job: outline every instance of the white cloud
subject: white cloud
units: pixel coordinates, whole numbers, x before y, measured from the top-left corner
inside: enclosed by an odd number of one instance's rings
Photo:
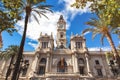
[[[29,45],[36,49],[38,46],[38,44],[35,44],[31,42],[28,42],[28,46]]]
[[[86,6],[82,9],[81,8],[77,9],[75,7],[71,7],[71,5],[76,1],[74,0],[59,0],[59,3],[65,3],[65,10],[64,8],[63,13],[67,15],[70,14],[71,16],[71,20],[78,14],[82,14],[88,12],[90,12],[89,5],[90,7],[91,2],[87,2]]]
[[[92,47],[87,49],[90,51],[100,51],[100,49],[103,51],[110,51],[111,49],[111,48],[107,46],[105,47]]]
[[[40,24],[36,23],[38,22],[36,21],[35,20],[32,16],[31,19],[28,24],[27,32],[27,36],[26,37],[33,40],[37,41],[39,37],[41,32],[44,34],[47,33],[49,36],[52,32],[53,34],[54,40],[56,38],[57,28],[56,30],[57,26],[57,22],[61,14],[63,14],[62,12],[56,12],[52,13],[48,13],[46,14],[49,18],[49,20],[44,17],[44,16],[41,18],[40,19],[38,15],[38,19],[40,22]],[[17,26],[18,32],[18,33],[22,35],[24,26],[24,19],[20,21],[18,21],[17,25],[18,25],[20,26]],[[67,28],[68,31],[70,25],[68,21],[66,26]],[[67,20],[67,16],[65,16],[63,15],[65,20],[66,22]]]
[[[75,15],[80,14],[87,12],[89,12],[88,6],[90,5],[88,2],[87,6],[83,9],[76,9],[70,6],[73,2],[74,3],[75,0],[70,0],[72,1],[66,0],[59,0],[59,4],[60,3],[64,2],[65,7],[61,12],[57,11],[56,11],[53,13],[46,13],[46,14],[49,18],[49,20],[44,17],[40,18],[39,17],[37,14],[38,18],[39,22],[40,20],[40,24],[37,23],[33,17],[31,17],[29,22],[28,25],[27,31],[27,35],[26,37],[33,40],[37,41],[37,40],[39,37],[41,32],[44,33],[48,33],[46,34],[50,35],[52,31],[53,34],[54,39],[56,39],[56,35],[57,31],[56,26],[57,28],[57,22],[61,14],[63,15],[65,20],[67,24],[66,26],[67,30],[69,29],[70,25],[71,25],[69,21],[67,21],[69,16],[71,16],[71,19],[73,19]],[[17,25],[18,25],[20,26],[17,26],[18,32],[18,33],[22,35],[24,27],[24,19],[20,21],[18,21]],[[37,46],[32,43],[27,43],[30,45],[34,47]]]

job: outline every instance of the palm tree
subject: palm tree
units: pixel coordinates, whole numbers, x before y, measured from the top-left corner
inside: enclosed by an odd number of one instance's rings
[[[17,58],[15,65],[14,71],[13,72],[12,79],[10,80],[17,80],[17,75],[20,75],[18,73],[21,59],[22,59],[24,45],[25,41],[27,28],[28,20],[32,13],[33,12],[37,13],[41,18],[41,15],[46,16],[44,17],[48,18],[44,13],[48,12],[48,11],[52,12],[51,11],[49,8],[52,6],[48,5],[39,4],[41,3],[46,0],[24,0],[23,2],[22,0],[22,5],[24,2],[23,10],[24,10],[26,15],[25,16],[25,22],[23,34],[22,39],[20,45],[20,47]],[[38,22],[39,24],[39,22],[36,16],[33,14],[33,16],[36,20]]]
[[[111,36],[111,32],[115,31],[114,30],[113,27],[109,26],[107,22],[106,23],[106,18],[97,18],[99,19],[95,18],[92,18],[90,21],[86,22],[86,24],[92,26],[86,29],[82,31],[84,32],[82,32],[83,34],[87,32],[92,32],[92,38],[94,39],[97,34],[101,34],[101,41],[103,45],[103,39],[106,37],[111,47],[114,54],[115,59],[119,67],[120,67],[120,58],[116,49],[113,41]]]
[[[11,58],[10,63],[8,69],[6,73],[6,77],[5,80],[7,80],[9,75],[10,75],[11,71],[11,67],[14,62],[14,60],[17,55],[19,48],[20,47],[16,45],[13,45],[9,46],[9,47],[5,49],[6,50],[1,53],[0,54],[1,54],[0,57],[2,60],[4,58],[6,61]]]

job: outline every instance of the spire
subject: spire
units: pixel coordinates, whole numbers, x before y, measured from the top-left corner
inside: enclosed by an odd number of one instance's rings
[[[59,20],[65,20],[63,18],[63,14],[62,16],[61,14]]]

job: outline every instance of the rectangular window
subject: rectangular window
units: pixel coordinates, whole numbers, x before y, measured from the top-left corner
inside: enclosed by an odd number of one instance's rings
[[[42,48],[48,48],[48,42],[42,42]]]
[[[83,46],[82,47],[82,42],[76,42],[76,48],[82,48]]]
[[[82,66],[80,66],[79,69],[80,74],[83,75],[84,75],[84,67]]]
[[[45,66],[40,66],[39,69],[39,75],[41,75],[45,74]]]
[[[99,65],[100,64],[98,60],[95,60],[96,65]]]
[[[102,71],[101,69],[97,69],[97,72],[98,76],[103,76]]]

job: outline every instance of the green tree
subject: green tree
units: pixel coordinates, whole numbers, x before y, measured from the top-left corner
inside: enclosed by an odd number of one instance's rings
[[[16,55],[17,57],[18,49],[19,51],[19,46],[15,45],[13,45],[9,46],[9,47],[5,49],[6,50],[1,53],[0,54],[0,59],[1,59],[5,58],[3,59],[6,60],[6,61],[10,59],[10,63],[8,69],[6,73],[6,77],[5,80],[8,80],[8,77],[11,73],[12,68],[11,70],[12,65],[15,61],[14,62]]]
[[[103,45],[103,39],[106,37],[110,45],[115,57],[115,59],[119,65],[120,68],[120,58],[118,54],[117,50],[115,46],[111,36],[111,32],[114,31],[114,27],[113,29],[110,25],[109,27],[106,21],[106,18],[101,18],[95,19],[97,18],[92,18],[90,21],[86,22],[86,24],[92,26],[88,28],[82,31],[84,32],[81,33],[92,32],[92,36],[93,40],[94,38],[97,34],[101,34],[101,41]]]
[[[15,21],[13,21],[15,20],[11,18],[7,12],[3,12],[0,8],[0,47],[1,49],[3,45],[2,42],[2,32],[7,31],[11,36],[13,32],[16,31],[17,31],[14,26]]]
[[[88,4],[86,3],[91,2],[90,9],[92,12],[96,13],[98,17],[102,18],[106,18],[106,20],[107,24],[114,28],[119,27],[120,27],[120,17],[119,19],[120,15],[120,1],[118,0],[76,0],[75,3],[74,3],[70,6],[78,8],[83,8]],[[117,30],[117,32],[118,36],[120,35],[118,33],[120,33],[120,30],[115,29]]]
[[[12,1],[10,4],[10,1],[12,0],[4,0],[0,0],[0,23],[1,21],[0,26],[0,47],[1,49],[3,44],[2,43],[2,32],[7,31],[11,36],[13,32],[18,30],[16,30],[14,25],[16,22],[18,22],[16,21],[21,19],[21,16],[17,14],[21,13],[20,12],[20,8],[21,4],[20,5],[20,0],[15,1],[13,0]],[[15,4],[18,3],[17,5]]]
[[[46,1],[47,0],[12,0],[14,1],[8,0],[3,0],[4,3],[6,7],[8,7],[10,9],[14,10],[14,7],[16,9],[17,7],[17,11],[19,9],[24,11],[25,13],[25,23],[24,21],[25,25],[24,23],[24,29],[22,39],[20,45],[20,47],[17,58],[15,65],[14,72],[13,70],[12,80],[17,80],[17,76],[20,75],[18,73],[20,65],[20,62],[22,58],[24,45],[25,41],[27,28],[28,20],[31,15],[33,15],[33,16],[38,23],[39,23],[39,22],[35,14],[32,14],[32,12],[37,13],[41,18],[42,15],[46,17],[47,19],[48,17],[44,14],[49,11],[51,12],[50,7],[52,6],[50,5],[46,5],[42,3]],[[19,4],[23,4],[19,6],[18,7]],[[16,13],[15,11],[14,14]]]

